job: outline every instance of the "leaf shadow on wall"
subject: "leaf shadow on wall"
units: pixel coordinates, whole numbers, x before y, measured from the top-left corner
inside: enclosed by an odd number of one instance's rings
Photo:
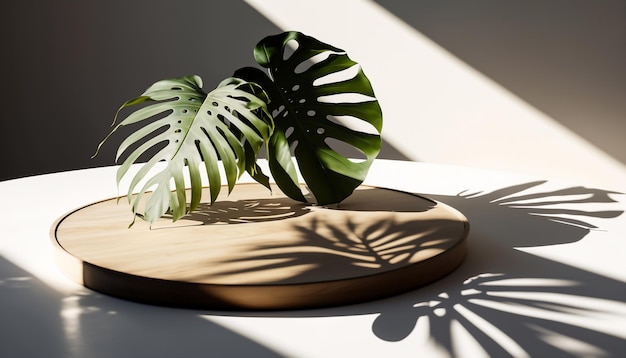
[[[416,290],[385,299],[347,306],[305,311],[273,312],[270,316],[288,317],[299,316],[320,317],[377,314],[372,326],[372,333],[381,340],[395,342],[411,339],[416,342],[416,354],[420,348],[418,341],[431,342],[453,355],[479,353],[491,356],[618,356],[625,353],[623,333],[608,323],[626,320],[625,288],[623,282],[588,271],[521,251],[515,248],[567,244],[582,240],[593,230],[601,230],[594,222],[621,216],[624,210],[613,210],[618,203],[612,196],[619,193],[581,187],[543,190],[545,182],[539,181],[516,185],[485,193],[462,193],[457,196],[425,195],[430,198],[455,207],[468,217],[471,224],[467,259],[456,271],[436,282]]]

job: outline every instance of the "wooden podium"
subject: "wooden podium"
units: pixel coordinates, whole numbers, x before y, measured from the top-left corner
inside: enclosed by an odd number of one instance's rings
[[[414,194],[374,187],[362,186],[338,206],[308,206],[285,197],[276,187],[271,192],[259,184],[238,184],[229,196],[222,195],[213,205],[204,204],[195,212],[175,222],[164,216],[151,227],[139,219],[132,228],[127,228],[133,217],[125,198],[101,201],[78,209],[58,219],[50,230],[56,259],[64,274],[93,290],[130,300],[159,305],[208,309],[251,310],[274,310],[297,309],[341,305],[376,299],[412,290],[442,277],[460,265],[466,255],[466,239],[469,228],[467,219],[453,208]],[[209,197],[208,188],[204,188],[204,197]]]

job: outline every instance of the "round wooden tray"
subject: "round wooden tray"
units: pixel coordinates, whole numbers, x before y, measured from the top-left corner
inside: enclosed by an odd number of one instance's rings
[[[385,297],[417,288],[442,277],[457,268],[465,257],[469,223],[461,213],[446,205],[409,193],[361,185],[346,201],[334,206],[307,206],[287,198],[276,187],[271,193],[259,184],[238,184],[230,195],[221,197],[212,205],[202,204],[198,211],[175,222],[163,217],[150,227],[139,219],[131,229],[132,214],[125,198],[105,200],[82,207],[58,219],[50,230],[56,259],[63,273],[88,288],[125,299],[160,305],[209,309],[298,309],[348,304]]]

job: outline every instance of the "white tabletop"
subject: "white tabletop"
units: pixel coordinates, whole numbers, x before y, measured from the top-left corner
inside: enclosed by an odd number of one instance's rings
[[[120,300],[90,291],[66,279],[53,264],[49,234],[50,227],[59,216],[91,202],[116,196],[115,167],[79,170],[0,182],[0,350],[16,357],[109,357],[288,356],[309,357],[418,356],[428,357],[529,356],[626,356],[626,276],[623,262],[626,250],[626,195],[605,190],[478,169],[409,162],[377,160],[365,183],[422,194],[457,208],[468,217],[471,226],[468,257],[458,270],[436,283],[402,295],[356,305],[315,310],[276,312],[223,312],[165,308]]]

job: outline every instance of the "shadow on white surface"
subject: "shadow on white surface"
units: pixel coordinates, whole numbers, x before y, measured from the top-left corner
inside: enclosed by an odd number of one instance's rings
[[[217,324],[201,318],[193,311],[145,305],[116,299],[87,290],[75,295],[64,295],[52,289],[27,272],[0,256],[0,316],[2,320],[0,334],[1,356],[20,357],[202,357],[210,356],[229,357],[275,357],[280,355],[266,347]]]
[[[472,227],[468,257],[464,265],[452,275],[422,291],[417,291],[391,300],[396,302],[387,304],[373,324],[373,331],[379,338],[392,341],[402,340],[412,332],[417,322],[428,325],[428,334],[439,344],[454,354],[466,354],[472,350],[492,356],[576,356],[581,355],[604,356],[618,356],[626,352],[626,347],[617,326],[609,324],[611,319],[624,319],[626,314],[624,284],[620,282],[574,267],[516,250],[516,247],[555,245],[576,242],[584,238],[596,226],[586,222],[593,218],[609,218],[621,215],[622,211],[604,210],[587,212],[577,210],[575,205],[583,203],[613,203],[608,192],[596,189],[572,188],[543,193],[519,194],[524,190],[540,186],[542,181],[504,188],[490,193],[480,193],[455,197],[430,197],[454,206],[468,216]],[[462,348],[454,343],[464,340]],[[562,208],[552,209],[556,204]]]
[[[625,334],[620,328],[626,318],[626,289],[623,282],[565,264],[520,251],[516,248],[566,244],[580,241],[598,227],[591,222],[623,215],[623,210],[611,210],[612,193],[603,190],[575,187],[541,192],[543,182],[531,182],[485,193],[463,194],[456,196],[427,196],[457,208],[469,218],[471,226],[468,257],[459,269],[443,279],[423,288],[387,299],[349,306],[297,312],[243,313],[237,314],[264,317],[323,317],[374,314],[371,330],[376,337],[387,342],[415,341],[415,355],[421,351],[419,341],[430,342],[452,356],[510,356],[521,357],[602,356],[617,357],[626,354]],[[577,204],[596,204],[599,210],[587,211],[576,209]]]
[[[594,239],[593,230],[603,230],[602,221],[623,215],[621,202],[616,211],[613,193],[603,190],[575,187],[543,189],[544,182],[530,182],[484,193],[463,193],[457,196],[426,195],[458,209],[469,218],[471,226],[468,257],[459,269],[441,280],[420,289],[385,299],[348,306],[311,310],[276,312],[232,312],[177,309],[152,306],[125,301],[83,290],[68,295],[54,290],[8,260],[0,257],[0,316],[3,322],[0,337],[1,350],[16,356],[77,357],[113,357],[230,356],[284,356],[283,345],[297,346],[312,355],[333,342],[352,352],[363,352],[374,346],[389,352],[423,353],[425,344],[436,346],[443,356],[551,356],[606,356],[623,357],[626,351],[622,326],[626,320],[625,285],[620,280],[522,251],[518,248],[568,244]],[[362,350],[349,344],[364,339]],[[304,317],[319,318],[324,320],[289,320]],[[328,326],[329,322],[336,322],[340,329]],[[345,321],[332,321],[334,317],[345,317]]]
[[[373,325],[373,332],[382,339],[393,341],[405,339],[418,323],[429,325],[427,331],[434,340],[453,354],[466,354],[473,351],[493,356],[620,356],[626,352],[623,334],[616,322],[626,319],[625,288],[623,283],[578,268],[542,258],[514,249],[521,247],[567,244],[581,240],[592,230],[597,228],[589,222],[599,218],[612,218],[621,215],[622,211],[609,210],[585,211],[577,210],[575,205],[585,203],[610,204],[614,201],[607,191],[578,187],[533,194],[522,194],[525,190],[540,186],[544,182],[533,182],[490,192],[450,197],[430,197],[453,205],[467,215],[473,228],[467,262],[456,272],[425,290],[408,294],[392,304],[386,304]],[[464,341],[462,346],[454,343]]]

